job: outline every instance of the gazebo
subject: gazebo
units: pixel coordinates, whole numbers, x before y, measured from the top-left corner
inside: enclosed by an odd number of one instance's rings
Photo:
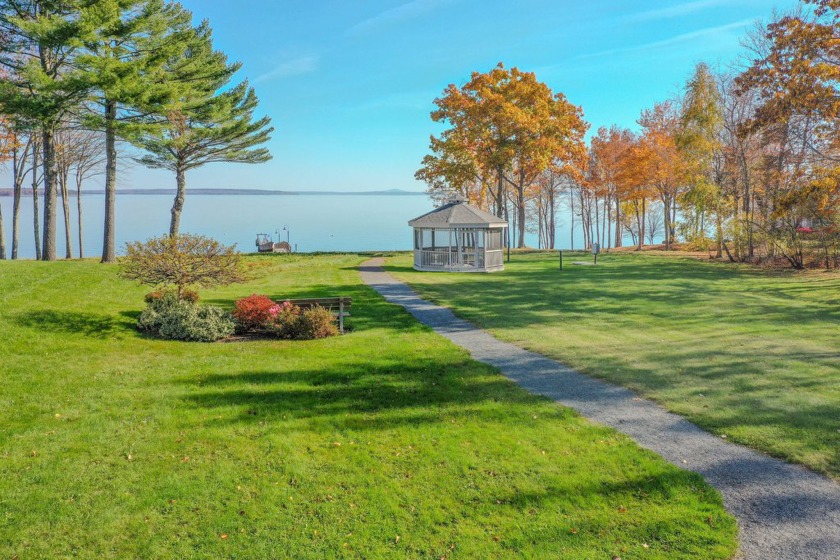
[[[414,269],[424,271],[474,272],[490,272],[504,270],[505,229],[509,226],[506,221],[494,215],[469,205],[462,199],[456,199],[430,212],[412,220],[407,224],[414,228]]]

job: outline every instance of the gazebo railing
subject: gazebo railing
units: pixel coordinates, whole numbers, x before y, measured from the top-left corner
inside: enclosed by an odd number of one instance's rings
[[[423,268],[433,268],[459,270],[482,269],[493,269],[502,268],[504,263],[504,252],[500,250],[481,250],[463,251],[459,254],[454,248],[449,250],[415,250],[415,266]]]
[[[415,265],[423,267],[438,267],[442,268],[450,266],[456,259],[456,254],[447,249],[448,250],[420,250],[415,252]]]

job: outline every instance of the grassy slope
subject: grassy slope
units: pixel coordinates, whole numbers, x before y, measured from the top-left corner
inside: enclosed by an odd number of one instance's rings
[[[603,255],[597,267],[569,265],[575,259],[591,262],[591,256],[567,256],[565,269],[560,273],[556,254],[515,255],[506,272],[494,275],[442,275],[413,273],[407,256],[395,260],[392,270],[428,297],[455,308],[459,314],[489,329],[501,338],[558,359],[592,375],[622,384],[654,399],[709,430],[840,479],[840,276],[826,273],[772,273],[752,268],[714,264],[686,258],[625,254]]]
[[[251,262],[266,277],[251,284],[207,293],[207,300],[226,305],[255,291],[278,297],[349,294],[355,298],[351,333],[337,339],[307,342],[269,341],[210,345],[145,339],[132,329],[144,289],[116,279],[114,268],[88,262],[46,264],[0,262],[0,378],[0,557],[225,558],[563,557],[570,558],[728,558],[735,549],[735,523],[722,509],[719,496],[694,475],[671,467],[613,431],[590,425],[566,410],[521,391],[360,284],[356,256],[254,258]]]

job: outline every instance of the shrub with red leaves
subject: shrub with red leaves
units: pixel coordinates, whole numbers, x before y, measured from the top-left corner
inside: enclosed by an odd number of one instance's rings
[[[232,314],[242,332],[264,330],[269,324],[273,322],[277,314],[277,304],[265,295],[259,295],[255,294],[235,302],[235,308]]]

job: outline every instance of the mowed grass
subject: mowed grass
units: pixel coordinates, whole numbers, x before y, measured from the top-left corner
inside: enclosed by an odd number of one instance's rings
[[[560,271],[556,253],[515,254],[504,272],[490,275],[456,275],[413,272],[407,255],[393,260],[390,270],[431,299],[453,308],[458,314],[492,331],[498,337],[557,359],[591,375],[621,384],[657,401],[716,434],[840,479],[840,275],[831,272],[771,272],[751,267],[711,263],[689,258],[625,253],[601,255],[597,266],[573,266],[572,261],[592,262],[591,254],[566,255],[564,269]]]
[[[352,331],[339,338],[307,342],[267,341],[209,344],[170,342],[143,337],[133,329],[146,289],[118,279],[115,268],[91,262],[0,262],[0,558],[595,558],[730,558],[736,549],[736,527],[716,492],[695,475],[669,465],[610,429],[594,426],[564,408],[524,392],[362,285],[356,268],[363,256],[250,257],[258,281],[205,293],[205,300],[222,305],[255,292],[277,297],[342,294],[354,297]]]

